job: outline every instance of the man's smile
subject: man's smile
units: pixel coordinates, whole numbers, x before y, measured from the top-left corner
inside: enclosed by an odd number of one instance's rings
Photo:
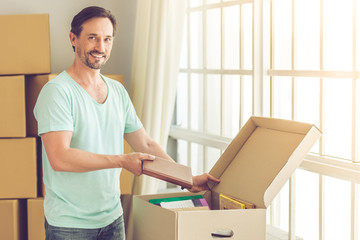
[[[101,53],[96,51],[92,51],[88,54],[92,56],[92,57],[99,58],[106,58],[106,55],[103,53]]]

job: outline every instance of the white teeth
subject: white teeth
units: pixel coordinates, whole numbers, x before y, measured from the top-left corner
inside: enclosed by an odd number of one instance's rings
[[[103,55],[99,55],[91,54],[93,56],[99,58],[103,57]]]

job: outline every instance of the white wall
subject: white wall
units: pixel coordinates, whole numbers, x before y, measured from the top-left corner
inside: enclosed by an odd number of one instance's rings
[[[135,20],[136,10],[136,0],[46,0],[0,0],[0,14],[32,14],[47,13],[50,17],[50,34],[51,56],[51,73],[57,73],[69,68],[73,61],[74,55],[68,36],[70,30],[70,26],[73,16],[75,15],[85,7],[95,5],[103,7],[109,10],[115,15],[117,22],[117,31],[111,56],[107,63],[102,69],[102,73],[107,74],[124,74],[128,86],[130,81]]]

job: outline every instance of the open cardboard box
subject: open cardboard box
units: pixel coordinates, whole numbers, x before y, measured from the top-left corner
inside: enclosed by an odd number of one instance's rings
[[[172,211],[149,203],[148,199],[175,197],[188,195],[193,193],[178,193],[134,196],[133,210],[134,216],[134,240],[172,240],[213,239],[211,233],[220,230],[232,230],[233,236],[226,239],[248,240],[261,240],[266,238],[266,209],[274,198],[302,161],[305,156],[321,135],[321,133],[314,125],[287,120],[259,117],[251,117],[221,156],[209,173],[222,181],[218,184],[213,184],[209,186],[211,190],[203,193],[212,210],[187,211]],[[256,209],[219,210],[219,196],[220,192],[256,205]]]

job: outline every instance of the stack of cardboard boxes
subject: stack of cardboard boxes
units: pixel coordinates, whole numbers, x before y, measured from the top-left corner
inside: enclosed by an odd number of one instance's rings
[[[0,51],[3,55],[0,59],[0,189],[0,239],[13,240],[45,240],[43,204],[44,190],[42,180],[41,151],[41,140],[37,134],[37,124],[33,112],[37,97],[42,87],[57,74],[50,74],[50,52],[49,15],[45,14],[30,15],[0,15],[0,31],[2,35],[0,42]],[[132,176],[128,173],[124,173],[123,193],[130,193],[131,189],[128,185]],[[124,83],[123,75],[108,75],[112,78]]]
[[[38,15],[6,15],[0,16],[0,31],[2,35],[0,49],[3,56],[0,60],[0,157],[0,239],[19,240],[27,239],[29,231],[29,239],[41,239],[41,237],[31,237],[32,231],[27,226],[28,218],[38,218],[43,215],[42,202],[41,170],[40,166],[41,158],[41,145],[36,133],[36,122],[27,123],[28,116],[32,116],[32,111],[29,102],[34,103],[36,99],[34,94],[29,94],[28,77],[36,78],[34,74],[49,74],[50,68],[49,16],[44,14]],[[39,236],[44,235],[43,228],[33,231]],[[29,221],[33,224],[40,225],[35,221]],[[33,230],[38,226],[32,226]]]

